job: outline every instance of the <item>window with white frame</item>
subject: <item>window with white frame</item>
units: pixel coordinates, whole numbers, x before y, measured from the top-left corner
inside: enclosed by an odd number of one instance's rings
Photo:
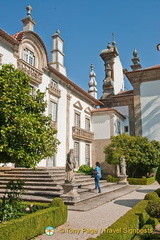
[[[55,166],[55,156],[51,156],[53,157],[48,158],[48,162],[47,165],[48,167],[52,167]]]
[[[51,118],[53,122],[56,122],[57,120],[57,103],[52,101],[50,101],[50,107],[49,105],[50,110],[49,108],[49,114],[51,114]]]
[[[128,126],[124,126],[124,132],[129,132],[129,130]]]
[[[31,65],[34,66],[35,62],[35,57],[33,52],[26,48],[25,50],[24,48],[24,60]]]
[[[88,144],[86,144],[85,149],[85,164],[89,166],[90,166],[90,145]]]
[[[85,129],[89,131],[90,131],[90,120],[91,119],[87,118],[85,120]]]
[[[119,119],[117,122],[117,133],[120,134],[121,134],[121,123]]]
[[[74,154],[76,165],[77,168],[79,165],[79,142],[74,142]]]
[[[80,129],[80,114],[76,112],[75,113],[75,120],[74,118],[75,122],[75,127],[79,127]]]

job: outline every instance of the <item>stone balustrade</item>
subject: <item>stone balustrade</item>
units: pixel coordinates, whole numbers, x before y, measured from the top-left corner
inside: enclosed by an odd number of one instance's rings
[[[38,85],[42,83],[42,76],[43,72],[31,65],[22,59],[19,59],[18,62],[18,68],[22,69],[24,72],[25,73],[31,78],[31,83],[35,84],[33,85]]]
[[[80,140],[84,140],[89,142],[93,142],[94,138],[94,133],[90,131],[80,128],[76,127],[72,127],[72,135],[74,139]]]
[[[49,93],[59,98],[61,97],[61,90],[55,86],[53,86],[55,85],[51,83],[48,85],[49,89]]]

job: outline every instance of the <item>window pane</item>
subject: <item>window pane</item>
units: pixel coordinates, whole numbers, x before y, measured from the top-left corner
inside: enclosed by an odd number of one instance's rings
[[[76,142],[74,144],[74,153],[75,157],[76,167],[80,166],[79,165],[79,144],[80,143]]]
[[[86,118],[85,125],[85,129],[89,131],[90,131],[90,119]]]
[[[34,62],[35,56],[34,58],[34,53],[30,51],[30,50],[26,48],[24,51],[24,60],[31,65],[34,66]]]
[[[50,102],[50,109],[49,113],[51,114],[52,121],[56,122],[57,120],[57,103],[53,102]]]
[[[80,114],[76,113],[75,114],[75,125],[76,127],[80,127]]]
[[[85,161],[86,165],[90,166],[90,145],[88,144],[86,144],[85,153]]]

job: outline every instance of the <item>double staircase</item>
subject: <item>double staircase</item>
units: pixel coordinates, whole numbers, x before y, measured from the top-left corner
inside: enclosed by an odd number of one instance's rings
[[[19,179],[24,180],[25,184],[24,189],[25,187],[25,192],[22,196],[22,199],[25,201],[51,202],[55,197],[59,197],[63,194],[63,190],[61,186],[64,182],[65,176],[65,168],[61,167],[56,167],[52,168],[39,168],[35,170],[27,168],[13,168],[9,170],[0,171],[0,198],[2,198],[6,192],[6,184],[11,180],[17,180]],[[94,178],[88,175],[84,175],[83,173],[75,173],[76,186],[77,184],[78,188],[78,192],[80,195],[80,201],[84,201],[92,198],[98,195],[94,190]],[[100,183],[102,189],[102,193],[118,190],[127,186],[122,186],[112,183],[107,183],[106,180],[101,180]]]

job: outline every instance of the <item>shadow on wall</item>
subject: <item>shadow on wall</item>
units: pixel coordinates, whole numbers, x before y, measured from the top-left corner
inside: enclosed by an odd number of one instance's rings
[[[118,176],[116,174],[116,166],[111,164],[109,164],[106,162],[102,162],[100,163],[102,174],[102,179],[106,180],[107,176],[108,175],[112,175],[114,177]]]

